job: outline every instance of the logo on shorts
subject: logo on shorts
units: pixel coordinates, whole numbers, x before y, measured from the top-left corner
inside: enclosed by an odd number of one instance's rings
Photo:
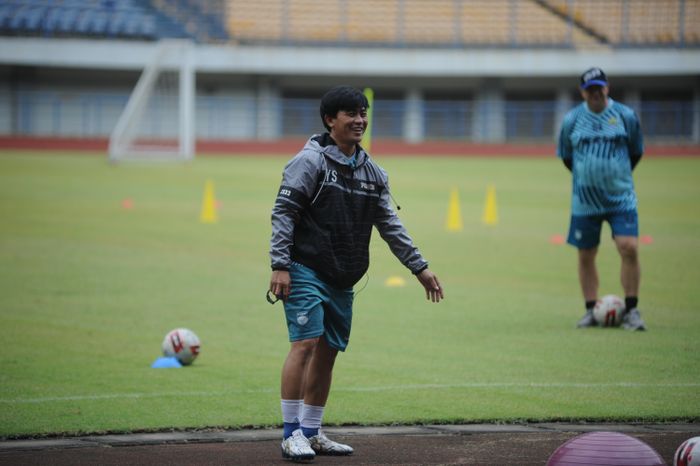
[[[575,230],[574,235],[576,240],[581,240],[583,235],[582,234],[581,230]]]
[[[308,313],[306,312],[300,312],[298,313],[297,314],[297,323],[302,326],[308,323],[309,318],[308,317]]]

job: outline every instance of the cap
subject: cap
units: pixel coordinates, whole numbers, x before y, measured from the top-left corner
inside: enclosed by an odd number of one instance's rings
[[[580,85],[583,90],[591,86],[606,86],[608,85],[606,76],[602,69],[595,67],[591,68],[582,74],[580,78]]]

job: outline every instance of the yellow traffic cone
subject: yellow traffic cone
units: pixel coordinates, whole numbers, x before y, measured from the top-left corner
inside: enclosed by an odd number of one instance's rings
[[[483,223],[487,225],[496,225],[498,222],[498,218],[496,197],[495,188],[493,185],[489,185],[487,189],[487,193],[483,216],[482,219]]]
[[[365,88],[363,92],[368,101],[367,116],[368,124],[362,139],[362,146],[367,152],[371,152],[372,140],[372,135],[373,121],[372,115],[374,104],[373,102],[374,98],[374,94],[373,89],[369,88]]]
[[[214,182],[208,179],[205,184],[204,194],[200,219],[201,223],[218,223],[218,215],[214,190]]]
[[[401,287],[405,286],[405,279],[400,276],[391,276],[386,279],[384,283],[386,287]]]
[[[446,227],[447,231],[457,232],[463,230],[463,225],[460,206],[459,201],[459,196],[457,188],[452,188],[450,195],[450,197],[448,209],[448,213],[446,221]]]

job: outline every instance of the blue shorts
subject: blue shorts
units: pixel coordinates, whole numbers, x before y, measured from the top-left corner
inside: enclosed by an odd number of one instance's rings
[[[289,269],[291,281],[291,292],[284,305],[290,342],[324,336],[329,346],[343,352],[348,345],[352,320],[352,308],[354,293],[352,288],[344,289],[337,289],[323,282],[312,269],[294,262]]]
[[[599,246],[602,225],[603,221],[607,221],[610,225],[612,232],[612,237],[621,236],[638,236],[638,219],[637,210],[631,211],[591,216],[571,216],[570,228],[567,242],[579,249],[590,249]]]

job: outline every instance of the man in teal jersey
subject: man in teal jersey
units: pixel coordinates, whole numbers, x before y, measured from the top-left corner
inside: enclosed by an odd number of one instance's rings
[[[601,68],[590,68],[580,77],[580,90],[583,102],[567,113],[562,124],[558,144],[558,156],[573,174],[572,207],[568,243],[578,248],[578,274],[585,302],[586,312],[576,325],[580,328],[596,326],[592,312],[598,296],[599,279],[595,261],[598,249],[603,221],[607,221],[611,227],[613,239],[621,258],[621,281],[625,296],[625,310],[622,326],[629,330],[645,330],[645,325],[637,308],[640,282],[640,267],[638,255],[638,229],[637,198],[631,173],[643,155],[643,139],[638,118],[632,109],[610,98],[607,77]]]

